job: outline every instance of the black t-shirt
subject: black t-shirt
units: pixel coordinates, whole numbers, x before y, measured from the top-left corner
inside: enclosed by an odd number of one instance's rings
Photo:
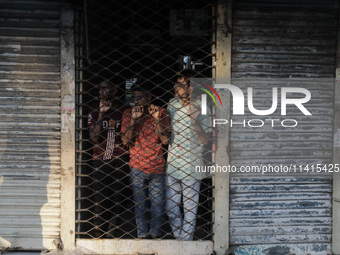
[[[119,157],[127,153],[122,142],[121,137],[121,123],[123,111],[130,107],[123,105],[116,108],[112,108],[105,113],[103,118],[100,124],[102,128],[98,142],[94,145],[93,150],[93,160],[108,160],[114,158]],[[98,119],[99,113],[99,101],[91,105],[88,115],[88,126],[96,124]]]

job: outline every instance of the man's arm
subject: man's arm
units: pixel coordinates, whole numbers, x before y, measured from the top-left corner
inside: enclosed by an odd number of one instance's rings
[[[134,106],[131,110],[131,114],[128,113],[128,110],[124,111],[123,115],[122,126],[122,141],[124,145],[129,145],[133,144],[133,139],[135,135],[135,126],[137,122],[137,120],[142,114],[144,110],[144,108],[140,106]]]
[[[102,132],[102,121],[104,117],[104,115],[110,108],[112,104],[110,101],[101,100],[99,104],[99,108],[98,117],[97,119],[93,121],[91,119],[91,123],[89,125],[90,132],[89,133],[91,140],[95,143],[97,143],[99,141],[101,130]]]
[[[136,121],[136,120],[130,117],[128,121],[124,123],[122,123],[122,125],[126,125],[126,127],[122,133],[122,141],[124,145],[128,145],[132,143],[132,140],[134,136],[134,128]]]
[[[170,131],[169,133],[168,131],[169,127],[168,127],[162,122],[168,123],[168,126],[170,125],[169,116],[167,115],[163,116],[163,114],[161,114],[159,107],[154,105],[151,105],[149,108],[149,112],[154,119],[155,121],[157,130],[159,134],[160,139],[162,143],[162,144],[167,145],[169,142],[171,135]]]
[[[156,120],[156,127],[158,131],[162,144],[167,145],[169,142],[171,135],[171,133],[167,131],[167,129],[163,124],[161,121],[162,120],[158,120],[157,122]]]
[[[195,133],[196,136],[203,145],[207,145],[209,143],[210,137],[210,133],[206,133],[197,122],[191,124],[193,124],[193,129]]]
[[[205,132],[205,131],[200,125],[198,118],[200,114],[200,110],[197,106],[193,105],[189,108],[189,112],[192,126],[193,126],[194,134],[203,145],[207,145],[209,143],[210,139],[210,133]]]
[[[98,118],[98,119],[93,122],[89,127],[89,133],[91,140],[95,143],[97,143],[99,140],[100,134],[102,130],[102,126],[101,124],[103,117],[103,113],[99,113]]]

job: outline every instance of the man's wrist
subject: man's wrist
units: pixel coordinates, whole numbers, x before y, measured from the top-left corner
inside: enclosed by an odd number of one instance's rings
[[[101,112],[100,111],[97,119],[97,123],[100,123],[102,120],[104,116],[105,115]]]
[[[137,120],[131,117],[130,122],[130,126],[134,125],[136,121]]]

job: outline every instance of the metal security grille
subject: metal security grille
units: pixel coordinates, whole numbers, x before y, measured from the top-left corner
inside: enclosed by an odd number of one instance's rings
[[[143,238],[198,240],[210,240],[212,236],[212,187],[211,178],[194,176],[195,173],[185,172],[185,168],[194,164],[184,155],[190,153],[184,146],[190,138],[190,134],[194,134],[195,140],[200,141],[201,137],[192,125],[187,110],[174,107],[170,113],[169,102],[176,103],[174,86],[180,72],[185,69],[195,70],[197,77],[212,77],[212,67],[213,27],[215,4],[211,1],[147,1],[89,1],[80,1],[76,13],[76,46],[77,136],[76,233],[78,238],[124,238],[128,239]],[[210,129],[205,129],[209,142],[199,143],[201,156],[209,161],[212,146]],[[153,108],[143,108],[144,112],[140,117],[133,107],[146,100],[160,111],[159,119],[152,117]],[[166,174],[164,178],[161,174],[165,170],[168,174],[170,166],[175,166],[177,173],[183,174],[170,180]],[[182,165],[175,165],[175,160],[170,160],[170,150],[171,146],[177,146],[178,151],[172,156],[183,159]],[[132,92],[130,88],[141,84],[150,86],[143,91],[139,90]],[[190,81],[179,79],[178,90],[186,85]],[[179,138],[180,144],[174,144],[174,137]],[[166,136],[171,129],[173,130],[171,138]],[[174,126],[177,122],[179,128],[174,131]],[[162,142],[165,136],[170,143]],[[182,219],[184,227],[180,228]],[[177,188],[183,192],[177,193]],[[128,136],[130,130],[132,135]]]

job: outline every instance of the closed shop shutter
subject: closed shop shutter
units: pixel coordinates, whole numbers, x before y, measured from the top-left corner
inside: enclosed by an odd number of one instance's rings
[[[333,132],[333,101],[336,43],[336,33],[338,10],[336,1],[242,1],[234,1],[233,18],[232,71],[233,82],[246,92],[247,87],[253,87],[255,108],[265,105],[264,109],[269,109],[271,105],[273,87],[278,87],[278,101],[280,101],[281,87],[301,87],[309,90],[313,98],[304,106],[313,114],[307,117],[293,106],[287,110],[287,116],[282,116],[280,103],[277,110],[272,116],[258,116],[248,113],[244,116],[234,116],[230,117],[238,124],[231,128],[230,134],[231,146],[231,166],[247,166],[248,171],[243,173],[232,173],[230,180],[230,245],[234,248],[235,254],[324,254],[331,251],[331,227],[332,171],[330,164],[332,160]],[[298,124],[294,127],[286,128],[280,123],[285,119],[294,119]],[[321,171],[316,165],[328,168]],[[279,119],[275,123],[265,119]]]
[[[52,244],[60,235],[60,69],[60,51],[59,18],[60,5],[58,1],[22,1],[14,0],[8,1],[0,0],[0,7],[0,247],[18,248],[26,250],[36,250],[57,248]]]

